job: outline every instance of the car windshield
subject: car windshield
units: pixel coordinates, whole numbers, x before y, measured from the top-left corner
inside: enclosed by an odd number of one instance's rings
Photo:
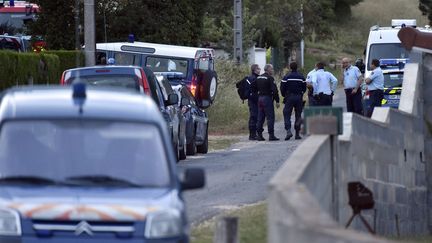
[[[115,74],[109,75],[100,75],[90,75],[86,76],[72,77],[65,82],[71,84],[79,80],[93,86],[114,87],[126,88],[133,90],[140,91],[139,81],[137,76],[133,75],[127,75],[123,74],[119,75]]]
[[[0,180],[23,178],[27,180],[37,178],[61,182],[71,180],[75,183],[87,182],[106,187],[132,185],[146,187],[161,187],[168,186],[170,182],[169,168],[165,151],[160,132],[156,126],[151,124],[110,121],[76,120],[57,120],[53,121],[39,120],[27,120],[23,121],[9,121],[2,126],[0,134]]]
[[[374,44],[370,46],[368,62],[367,61],[368,69],[369,70],[371,70],[370,65],[373,59],[389,59],[408,58],[409,56],[408,51],[407,51],[402,47],[401,43],[386,43],[384,44]]]
[[[181,72],[186,78],[188,67],[188,61],[187,59],[183,59],[164,57],[156,57],[148,56],[146,62],[146,66],[152,70],[154,72]]]
[[[385,88],[394,87],[402,87],[403,79],[403,73],[401,72],[397,73],[385,73],[384,76],[384,86]]]

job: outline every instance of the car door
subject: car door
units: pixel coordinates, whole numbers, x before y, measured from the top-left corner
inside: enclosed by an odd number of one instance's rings
[[[189,99],[190,103],[190,111],[192,115],[196,129],[195,134],[196,132],[196,142],[203,142],[206,136],[208,120],[207,113],[199,108],[194,97],[186,87],[183,87],[181,93],[182,91],[182,97],[185,97]]]

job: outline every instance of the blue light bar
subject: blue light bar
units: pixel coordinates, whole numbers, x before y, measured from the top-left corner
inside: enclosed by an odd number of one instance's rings
[[[77,82],[73,84],[73,98],[76,99],[85,99],[86,97],[86,84],[83,82]]]
[[[410,62],[408,58],[400,58],[398,59],[380,59],[380,67],[383,69],[396,69],[400,70],[404,69],[405,64]]]

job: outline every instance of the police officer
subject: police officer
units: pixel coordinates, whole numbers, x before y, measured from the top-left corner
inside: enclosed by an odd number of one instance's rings
[[[250,94],[248,99],[249,113],[249,130],[250,134],[249,136],[249,140],[256,140],[257,138],[257,129],[258,107],[258,95],[257,93],[250,90]],[[248,81],[251,86],[255,81],[256,79],[259,75],[261,70],[258,64],[254,64],[252,65],[251,66],[251,75],[247,77],[247,83]]]
[[[337,86],[338,80],[331,73],[324,70],[324,66],[325,66],[323,62],[318,62],[317,65],[317,69],[313,75],[312,74],[312,79],[310,84],[313,88],[313,93],[315,101],[315,106],[332,106],[332,96]]]
[[[359,68],[355,66],[351,65],[351,60],[348,58],[343,58],[342,60],[343,78],[344,88],[346,96],[346,100],[347,112],[353,112],[358,114],[362,114],[362,96],[360,87],[363,80],[361,72]]]
[[[365,82],[367,85],[367,90],[369,91],[371,104],[369,108],[366,113],[366,117],[371,117],[374,109],[374,107],[380,107],[384,94],[383,89],[384,91],[384,78],[383,73],[380,67],[380,63],[378,59],[373,59],[371,63],[371,67],[372,71],[370,77],[366,78]]]
[[[295,139],[301,139],[300,135],[301,121],[301,115],[303,108],[303,95],[306,90],[306,85],[304,75],[297,71],[297,67],[298,67],[296,62],[291,62],[290,65],[291,72],[282,78],[280,88],[281,94],[284,98],[283,103],[285,104],[283,112],[285,125],[285,129],[287,133],[285,140],[289,140],[293,135],[291,131],[291,115],[294,107],[295,115],[295,122],[294,126],[295,132]]]
[[[272,76],[274,71],[272,64],[266,64],[264,68],[265,73],[257,77],[256,81],[251,86],[253,92],[257,92],[259,97],[258,98],[258,110],[257,133],[258,133],[257,138],[258,141],[263,141],[265,140],[262,134],[264,130],[263,127],[265,117],[267,122],[269,137],[269,141],[275,141],[280,139],[274,136],[274,125],[275,119],[274,106],[273,102],[276,101],[276,107],[279,108],[279,98],[278,91],[276,85]]]

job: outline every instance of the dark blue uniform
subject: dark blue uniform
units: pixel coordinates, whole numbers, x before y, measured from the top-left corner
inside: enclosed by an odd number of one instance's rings
[[[250,139],[256,139],[257,126],[258,112],[258,95],[256,91],[252,91],[252,89],[251,88],[248,100],[249,112],[249,123]],[[258,75],[254,73],[252,73],[247,79],[251,86],[255,82]]]
[[[291,116],[294,108],[295,114],[295,123],[294,128],[296,132],[296,138],[300,138],[299,133],[301,126],[301,115],[303,108],[303,95],[306,90],[306,85],[304,76],[300,72],[294,71],[284,76],[282,80],[280,88],[281,94],[284,98],[283,102],[285,104],[283,112],[284,115],[285,129],[287,131],[287,135],[286,140],[287,140],[292,136],[291,129]]]
[[[252,91],[258,93],[258,118],[257,127],[258,137],[262,136],[262,132],[264,131],[263,126],[265,118],[267,118],[267,122],[268,130],[270,137],[274,137],[274,125],[275,119],[274,106],[273,101],[279,102],[279,97],[277,88],[274,79],[271,75],[265,73],[262,75],[258,76],[256,80],[252,85]]]

